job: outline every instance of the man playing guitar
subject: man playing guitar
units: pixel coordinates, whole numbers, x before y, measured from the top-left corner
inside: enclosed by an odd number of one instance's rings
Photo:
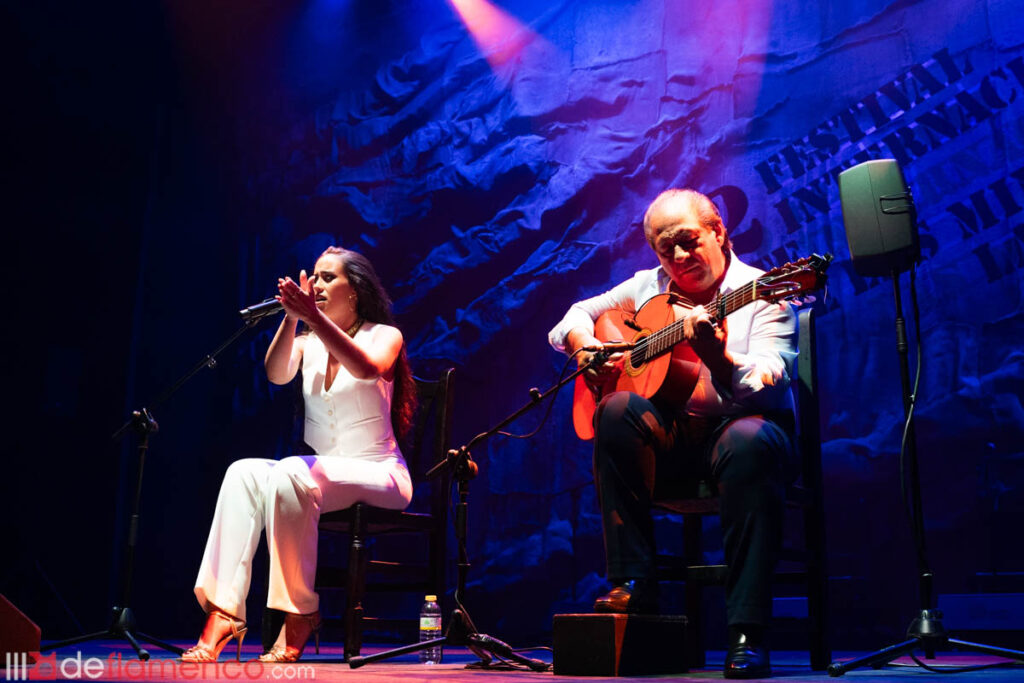
[[[602,351],[608,360],[583,375],[597,409],[593,417],[595,478],[602,513],[608,577],[614,588],[595,602],[595,612],[650,613],[658,610],[658,586],[654,577],[655,541],[650,509],[652,500],[679,497],[688,481],[708,479],[718,487],[727,571],[726,598],[729,645],[724,671],[726,678],[751,678],[771,675],[765,634],[771,618],[771,579],[781,544],[784,488],[797,467],[793,441],[793,409],[789,383],[797,351],[796,315],[788,304],[753,299],[725,320],[714,313],[721,300],[764,274],[735,257],[717,207],[705,196],[692,190],[668,190],[656,198],[644,215],[644,233],[661,266],[641,272],[603,294],[574,304],[549,335],[550,343],[559,351],[579,352],[581,364],[615,338],[601,332],[601,321],[618,316],[639,340],[652,331],[637,323],[642,305],[658,297],[681,342],[662,355],[670,367],[661,389],[648,393],[620,380],[644,372],[630,353]],[[586,439],[590,426],[577,419],[577,431]],[[673,377],[688,377],[680,391]]]

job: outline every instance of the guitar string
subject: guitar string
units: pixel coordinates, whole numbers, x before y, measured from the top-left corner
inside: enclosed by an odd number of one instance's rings
[[[767,286],[769,277],[763,276],[737,289],[722,295],[717,295],[709,304],[707,308],[715,319],[717,311],[722,310],[724,317],[757,299],[755,293],[758,286],[763,287]],[[653,355],[672,347],[680,341],[677,337],[684,324],[684,320],[677,320],[654,332],[636,343],[631,352],[637,352],[644,363],[648,358],[648,348],[654,346]],[[793,273],[784,273],[789,276]]]
[[[677,320],[654,332],[638,341],[631,351],[631,358],[633,353],[638,353],[645,363],[648,358],[648,347],[654,346],[654,354],[675,345],[679,340],[673,340],[674,336],[681,331],[684,324],[684,320]],[[708,310],[714,314],[719,308],[725,308],[726,315],[754,300],[753,294],[759,281],[756,280],[735,290],[716,297],[709,303]]]
[[[723,295],[717,295],[709,304],[708,309],[714,318],[717,311],[722,309],[724,317],[757,299],[756,288],[768,286],[772,280],[786,276],[791,276],[803,269],[810,257],[806,257],[789,266],[798,266],[797,271],[790,268],[782,272],[769,272],[745,285]],[[677,320],[643,338],[629,351],[630,359],[635,351],[642,358],[641,363],[648,360],[648,348],[655,345],[652,356],[677,344],[681,339],[672,339],[682,328],[684,321]],[[798,291],[804,291],[806,287],[800,287]],[[656,346],[665,343],[662,347]]]

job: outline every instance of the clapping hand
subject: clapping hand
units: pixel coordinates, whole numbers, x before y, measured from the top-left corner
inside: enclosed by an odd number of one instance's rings
[[[282,305],[287,315],[308,324],[318,315],[319,311],[316,304],[312,283],[308,278],[305,270],[301,270],[298,285],[289,277],[279,278],[278,283],[279,294],[276,298]]]

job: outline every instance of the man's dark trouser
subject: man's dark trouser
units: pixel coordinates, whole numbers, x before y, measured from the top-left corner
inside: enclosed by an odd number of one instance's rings
[[[727,623],[768,625],[771,615],[771,580],[781,544],[785,484],[796,462],[791,436],[779,424],[760,415],[708,420],[673,416],[650,400],[629,392],[617,392],[603,398],[596,415],[594,471],[603,518],[608,578],[613,581],[654,577],[655,541],[650,509],[652,500],[680,497],[687,481],[709,479],[717,484],[726,563],[729,567],[726,585]]]

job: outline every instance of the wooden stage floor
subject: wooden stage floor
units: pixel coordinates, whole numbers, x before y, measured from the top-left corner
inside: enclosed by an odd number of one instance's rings
[[[559,676],[528,671],[466,670],[465,664],[479,660],[463,648],[448,648],[442,664],[430,666],[420,664],[415,653],[351,669],[343,660],[340,644],[322,644],[319,656],[311,651],[296,665],[262,665],[254,661],[260,651],[257,645],[243,647],[242,664],[236,663],[229,648],[225,649],[218,666],[206,665],[205,669],[185,669],[167,652],[150,646],[152,657],[147,663],[140,662],[127,644],[114,641],[94,641],[61,649],[49,662],[57,665],[56,679],[116,681],[156,680],[185,680],[344,681],[348,682],[421,681],[443,680],[454,683],[511,682],[527,683],[532,680],[598,680],[636,681],[659,680],[694,681],[720,680],[724,652],[708,652],[708,668],[677,675],[608,678]],[[950,680],[947,674],[924,670],[908,658],[901,658],[881,670],[861,669],[847,673],[843,679],[872,682]],[[772,655],[774,679],[794,682],[831,680],[825,672],[811,672],[805,652],[776,652]],[[961,674],[956,680],[976,682],[1017,681],[1024,683],[1024,664],[1013,664],[1009,667],[993,668]],[[926,661],[931,666],[965,666],[1005,661],[993,657],[961,653],[940,653],[936,659]],[[526,655],[551,662],[551,652],[537,651]],[[842,652],[835,654],[838,660],[850,659],[865,653]],[[364,655],[385,650],[386,646],[364,648]],[[53,678],[41,670],[32,673]],[[6,680],[12,680],[12,671],[6,671]]]

